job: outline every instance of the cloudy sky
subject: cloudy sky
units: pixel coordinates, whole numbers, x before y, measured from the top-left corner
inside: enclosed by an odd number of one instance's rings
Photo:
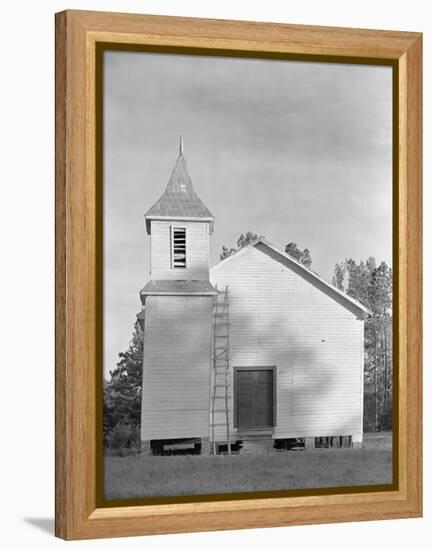
[[[240,234],[249,231],[265,236],[268,241],[282,249],[290,240],[310,249],[314,270],[330,282],[335,264],[348,256],[358,260],[372,256],[390,263],[392,258],[392,75],[389,67],[225,58],[125,52],[105,52],[104,67],[104,368],[106,373],[115,367],[118,353],[126,348],[130,339],[136,314],[140,309],[139,291],[149,278],[149,238],[146,234],[143,215],[163,193],[178,153],[179,135],[184,138],[184,153],[196,192],[215,217],[215,231],[211,239],[211,265],[217,262],[222,245],[233,246]]]

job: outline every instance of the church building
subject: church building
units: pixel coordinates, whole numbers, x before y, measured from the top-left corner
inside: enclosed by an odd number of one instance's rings
[[[150,278],[140,293],[144,323],[144,339],[141,435],[143,452],[154,453],[163,449],[193,445],[203,453],[243,449],[251,452],[294,447],[308,449],[326,445],[361,445],[363,433],[363,371],[364,321],[370,314],[366,308],[287,254],[280,251],[262,238],[209,268],[209,248],[214,226],[214,217],[195,192],[188,172],[181,142],[179,154],[163,196],[145,213],[146,230],[150,238]]]

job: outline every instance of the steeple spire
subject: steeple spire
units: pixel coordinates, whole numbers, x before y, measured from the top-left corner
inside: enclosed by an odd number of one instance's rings
[[[214,217],[199,198],[195,192],[188,172],[185,158],[183,154],[183,137],[180,135],[179,148],[179,154],[169,180],[165,191],[158,201],[145,213],[147,231],[150,233],[150,220],[155,219],[171,219],[175,220],[184,219],[202,220],[210,223],[210,232],[213,232],[213,223]]]

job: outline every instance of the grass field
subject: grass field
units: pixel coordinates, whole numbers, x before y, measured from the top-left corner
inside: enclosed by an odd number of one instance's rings
[[[140,454],[122,457],[111,456],[105,457],[105,499],[112,499],[183,495],[260,491],[379,484],[389,484],[392,480],[392,461],[391,438],[389,434],[376,434],[366,438],[363,449],[317,449],[311,452],[299,451],[277,452],[265,455],[225,456],[163,456],[147,457]]]

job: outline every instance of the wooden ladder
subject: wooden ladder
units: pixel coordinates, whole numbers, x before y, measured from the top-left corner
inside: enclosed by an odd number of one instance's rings
[[[213,454],[217,454],[216,428],[225,427],[225,440],[227,444],[228,454],[231,454],[230,438],[229,395],[229,377],[230,373],[229,350],[229,335],[230,331],[229,316],[229,293],[227,285],[225,290],[218,293],[215,297],[213,305],[213,332],[211,392],[210,415],[210,423]]]

